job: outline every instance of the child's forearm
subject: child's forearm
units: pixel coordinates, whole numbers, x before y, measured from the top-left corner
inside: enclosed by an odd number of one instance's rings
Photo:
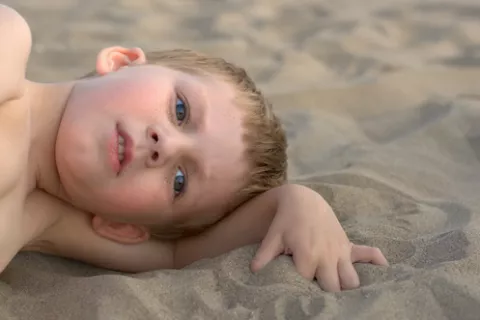
[[[36,190],[31,193],[27,197],[24,209],[22,229],[21,231],[23,236],[23,245],[26,245],[37,238],[58,221],[60,217],[60,213],[57,207],[61,205],[61,201],[40,190]]]
[[[31,206],[28,212],[35,214],[51,214],[58,217],[51,225],[35,232],[35,228],[30,230],[30,234],[37,234],[22,250],[27,251],[35,251],[82,261],[99,267],[126,272],[139,272],[160,269],[173,268],[173,242],[151,240],[135,245],[125,245],[104,238],[95,233],[91,226],[92,215],[88,214],[46,194],[36,191],[36,197],[30,199],[35,206]]]
[[[15,235],[13,235],[8,232],[4,232],[4,228],[0,228],[1,235],[0,236],[0,273],[2,273],[7,266],[11,261],[20,249],[21,249],[22,245],[18,239],[11,237]]]
[[[214,257],[240,247],[247,245],[261,242],[266,234],[276,214],[278,206],[284,201],[289,201],[288,197],[292,188],[305,188],[297,185],[285,185],[268,191],[258,196],[244,204],[225,218],[201,234],[192,237],[181,239],[177,242],[175,253],[175,268],[181,268],[195,261],[205,258]]]
[[[22,231],[26,217],[23,216],[23,207],[17,199],[7,198],[0,203],[0,271],[1,273],[27,241],[27,237]]]

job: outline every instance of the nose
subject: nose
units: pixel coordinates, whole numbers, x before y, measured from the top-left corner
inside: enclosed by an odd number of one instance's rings
[[[189,138],[175,128],[162,128],[154,126],[149,126],[147,129],[147,135],[149,150],[149,155],[146,161],[146,165],[151,168],[164,166],[165,165],[177,161],[179,157],[186,153],[190,145]]]

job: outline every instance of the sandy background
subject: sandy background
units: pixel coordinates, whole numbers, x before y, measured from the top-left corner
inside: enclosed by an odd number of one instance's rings
[[[228,58],[247,68],[267,91],[272,93],[303,90],[373,79],[381,74],[406,69],[416,69],[431,65],[471,66],[477,63],[480,40],[478,25],[480,10],[476,0],[425,1],[419,0],[368,0],[364,1],[342,0],[335,1],[305,0],[298,2],[291,0],[229,0],[223,1],[205,0],[201,1],[183,0],[175,1],[149,0],[33,0],[2,1],[13,6],[25,16],[32,28],[35,42],[28,76],[35,80],[52,81],[74,77],[93,66],[96,53],[104,46],[119,44],[129,46],[139,46],[148,50],[188,47]]]
[[[290,178],[312,186],[332,204],[352,240],[381,247],[392,264],[388,269],[359,264],[362,285],[361,289],[335,294],[326,293],[297,275],[289,258],[281,257],[256,277],[249,273],[248,265],[256,246],[239,249],[215,259],[201,261],[181,271],[160,271],[137,275],[123,275],[93,268],[75,262],[33,254],[20,254],[0,278],[0,319],[409,319],[480,319],[480,196],[480,2],[476,0],[423,1],[419,0],[301,0],[156,1],[140,0],[11,0],[3,2],[16,8],[30,23],[35,41],[28,72],[30,79],[41,81],[57,81],[81,76],[93,67],[96,53],[105,45],[139,46],[147,50],[187,47],[222,56],[246,67],[273,101],[285,124],[290,140]]]

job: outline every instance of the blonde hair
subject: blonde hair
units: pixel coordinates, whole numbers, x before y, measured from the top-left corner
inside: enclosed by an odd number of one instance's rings
[[[230,204],[225,214],[232,211],[246,201],[268,190],[281,185],[285,182],[287,171],[287,140],[280,121],[274,113],[272,106],[248,75],[245,70],[221,58],[205,55],[191,50],[181,49],[145,53],[148,64],[159,65],[194,75],[211,75],[219,77],[233,86],[236,92],[236,105],[245,111],[243,122],[244,131],[243,136],[246,147],[245,153],[250,171],[243,188],[239,190],[234,202]],[[158,238],[172,238],[197,233],[205,229],[206,225],[194,225],[183,224],[175,226],[170,226],[166,229],[152,227],[152,235]]]

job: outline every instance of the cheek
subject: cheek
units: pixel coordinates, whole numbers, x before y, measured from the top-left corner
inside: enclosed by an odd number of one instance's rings
[[[108,201],[113,211],[121,212],[135,216],[135,214],[149,214],[155,216],[163,212],[167,212],[170,207],[170,201],[166,195],[165,190],[158,182],[147,181],[149,179],[137,179],[133,181],[125,179],[125,181],[119,181],[109,188],[105,190],[100,198]]]
[[[118,114],[118,113],[130,115],[131,117],[132,113],[149,117],[159,114],[162,100],[166,100],[166,97],[162,97],[158,85],[151,84],[150,81],[140,81],[137,82],[127,81],[114,84],[110,86],[107,90],[101,92],[98,100],[102,102],[102,105],[111,113]]]

